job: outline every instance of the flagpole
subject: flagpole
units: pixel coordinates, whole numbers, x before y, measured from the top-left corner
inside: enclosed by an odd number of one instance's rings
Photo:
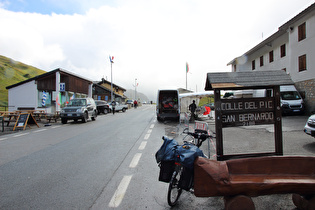
[[[187,69],[186,71],[186,91],[187,89]]]
[[[188,90],[187,87],[187,75],[189,70],[189,66],[187,62],[186,63],[186,90]]]
[[[113,90],[112,77],[112,59],[111,61],[111,101],[113,101]]]

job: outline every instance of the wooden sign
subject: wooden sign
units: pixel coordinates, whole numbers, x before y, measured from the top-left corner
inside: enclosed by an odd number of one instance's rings
[[[29,124],[35,124],[39,127],[35,119],[32,114],[33,113],[20,113],[13,129],[14,131],[17,128],[23,128],[24,131],[26,127],[27,124],[30,128]]]

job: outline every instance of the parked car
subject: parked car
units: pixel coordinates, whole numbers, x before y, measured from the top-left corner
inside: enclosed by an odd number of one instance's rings
[[[110,112],[110,110],[109,106],[106,101],[100,100],[95,100],[96,105],[97,109],[97,113],[99,114],[101,113],[106,114]]]
[[[134,105],[134,100],[129,99],[129,100],[126,101],[126,104],[130,104],[132,108]]]
[[[80,119],[85,123],[89,119],[94,120],[92,121],[96,120],[97,115],[97,111],[96,106],[94,99],[90,98],[76,98],[71,100],[70,100],[69,104],[61,110],[60,116],[63,124],[66,124],[68,120],[72,120],[76,121]]]
[[[128,109],[128,105],[118,104],[120,103],[116,102],[115,111],[115,112],[119,112],[120,111],[124,112]],[[110,103],[109,106],[110,112],[112,112],[112,106]]]
[[[311,136],[315,137],[315,114],[313,115],[311,115],[308,119],[304,128],[304,132],[307,134],[311,135]]]

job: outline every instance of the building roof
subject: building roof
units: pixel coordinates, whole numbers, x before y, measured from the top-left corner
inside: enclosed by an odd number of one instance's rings
[[[54,70],[48,72],[34,77],[20,82],[6,87],[6,89],[9,89],[29,82],[35,80],[35,81],[41,78],[43,78],[54,74],[58,71],[65,74],[68,74],[75,77],[88,81],[90,83],[94,83],[91,80],[75,74],[71,72],[61,68],[58,68]]]
[[[245,53],[244,54],[244,55],[248,55],[252,53],[265,46],[272,46],[272,41],[276,39],[286,33],[287,33],[287,31],[295,22],[309,14],[309,13],[313,11],[315,12],[315,3],[313,3],[313,4],[288,21],[284,24],[279,27],[277,32],[276,32],[267,38],[251,49]],[[237,57],[230,61],[227,65],[230,65],[236,62],[239,57]]]
[[[111,82],[106,80],[105,80],[103,77],[101,81],[94,81],[94,84],[101,85],[105,83],[110,84],[111,84]],[[125,91],[127,90],[123,88],[122,87],[117,85],[113,83],[113,85],[112,83],[113,87],[117,87],[122,90]]]
[[[232,72],[212,73],[208,73],[206,83],[205,90],[210,90],[219,89],[223,90],[240,89],[255,89],[264,88],[283,85],[292,85],[294,84],[289,75],[285,71],[281,70],[273,70],[269,71],[259,71],[237,72]]]
[[[107,91],[108,91],[110,94],[111,90],[101,85],[99,85],[103,83],[98,84],[98,82],[94,82],[93,86],[94,84],[94,86]],[[124,95],[122,96],[118,94],[113,91],[114,96],[120,97],[123,98],[128,98]]]

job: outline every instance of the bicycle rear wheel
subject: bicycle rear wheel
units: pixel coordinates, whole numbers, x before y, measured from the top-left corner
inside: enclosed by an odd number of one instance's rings
[[[168,203],[170,206],[174,206],[176,205],[179,198],[182,192],[182,187],[181,189],[178,185],[180,177],[182,170],[181,166],[180,169],[175,170],[173,174],[170,182],[169,185],[167,199]]]

